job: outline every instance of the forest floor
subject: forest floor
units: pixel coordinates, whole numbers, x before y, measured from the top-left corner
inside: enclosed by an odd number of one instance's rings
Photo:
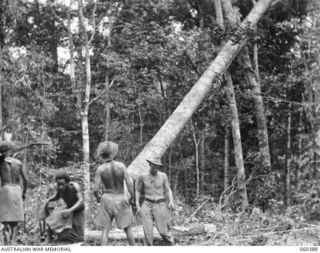
[[[242,212],[234,212],[230,210],[220,210],[215,203],[209,202],[204,205],[198,210],[200,204],[198,203],[191,206],[180,202],[178,205],[180,210],[172,213],[170,223],[171,226],[188,226],[196,224],[214,224],[216,229],[214,233],[209,233],[201,232],[197,234],[186,234],[175,236],[176,245],[187,246],[187,245],[212,246],[293,246],[299,246],[304,245],[313,246],[320,245],[320,209],[314,211],[315,215],[311,216],[306,216],[306,211],[302,205],[291,206],[290,208],[263,212],[258,208],[253,208],[250,213]],[[23,233],[22,227],[18,236],[16,245],[39,245],[40,241],[40,232],[37,224],[35,214],[31,218],[30,215],[27,224],[27,233]],[[117,245],[121,246],[128,245],[127,239],[109,240],[110,245]],[[92,246],[101,244],[98,239],[89,241],[83,244]],[[155,245],[164,245],[161,239],[155,239]],[[143,245],[143,239],[136,239],[137,245]],[[55,243],[51,246],[65,245]],[[89,230],[96,230],[92,226]],[[137,221],[135,225],[141,225]],[[94,212],[91,216],[94,217]]]
[[[204,246],[299,246],[303,245],[314,246],[320,245],[320,220],[315,220],[307,219],[303,216],[303,212],[298,205],[289,208],[284,211],[275,213],[267,212],[263,213],[260,209],[255,208],[249,213],[237,213],[217,210],[214,203],[208,203],[190,219],[190,213],[197,209],[196,207],[182,206],[181,211],[172,214],[171,221],[171,225],[177,226],[181,225],[202,224],[214,224],[216,227],[216,232],[211,234],[207,233],[202,233],[189,235],[175,236],[176,245],[185,246],[189,245]],[[127,240],[110,240],[110,245],[119,245],[123,246],[128,244]],[[155,239],[155,245],[164,245],[160,239]],[[99,241],[89,241],[88,245],[99,245]],[[136,239],[137,245],[143,245],[143,239]]]

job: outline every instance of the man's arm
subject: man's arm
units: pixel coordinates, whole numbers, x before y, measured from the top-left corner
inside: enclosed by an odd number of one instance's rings
[[[25,167],[22,164],[21,167],[21,174],[23,181],[23,190],[22,197],[24,201],[26,193],[27,192],[28,182],[28,178]]]
[[[98,167],[96,171],[95,176],[93,188],[93,192],[95,197],[96,197],[98,203],[100,203],[101,197],[98,191],[102,180],[101,179],[100,170],[99,168],[101,167]]]
[[[59,200],[60,198],[60,196],[58,192],[57,191],[56,195],[52,196],[54,197],[49,198],[48,202],[55,201]]]
[[[77,183],[73,182],[72,184],[76,190],[76,195],[78,199],[78,200],[73,206],[68,209],[69,212],[73,212],[77,210],[81,205],[83,205],[84,202],[83,197],[80,190],[80,185]]]
[[[164,194],[167,198],[169,202],[169,208],[174,208],[173,195],[170,187],[168,178],[166,174],[164,173],[163,172],[164,178]]]
[[[143,176],[139,176],[139,177],[136,184],[136,192],[135,190],[136,198],[136,205],[138,210],[140,210],[140,200],[141,192],[143,185]]]
[[[130,192],[132,198],[133,197],[134,197],[133,187],[133,183],[130,176],[127,171],[125,164],[124,166],[124,179],[129,192]]]

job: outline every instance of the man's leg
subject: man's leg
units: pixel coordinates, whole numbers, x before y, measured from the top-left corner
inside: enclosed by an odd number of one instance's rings
[[[152,246],[154,237],[153,230],[152,210],[152,208],[153,204],[151,203],[145,202],[142,204],[141,211],[141,218],[143,226],[143,229],[145,237],[145,241],[148,246]]]
[[[135,240],[133,232],[131,226],[127,226],[129,227],[124,228],[125,234],[126,232],[127,238],[128,240],[130,245],[133,246],[135,245]]]
[[[5,245],[8,245],[9,244],[11,240],[11,236],[12,232],[11,227],[8,222],[3,222],[4,227],[3,229],[3,233]]]
[[[84,236],[85,218],[84,211],[79,211],[81,212],[75,212],[73,216],[73,220],[72,227],[76,234],[78,238],[77,240],[79,241],[83,241],[84,240]]]
[[[39,245],[41,246],[45,246],[49,244],[52,240],[52,232],[50,228],[48,227],[46,231],[46,235],[45,240]]]
[[[12,232],[11,237],[11,241],[13,242],[15,241],[18,229],[18,222],[10,222],[9,224],[11,228],[11,234]]]
[[[164,241],[169,245],[174,245],[174,239],[170,231],[169,230],[169,224],[168,226],[169,220],[169,216],[170,214],[166,203],[158,203],[160,204],[156,204],[154,208],[154,215],[155,219],[156,227]]]
[[[110,231],[110,230],[109,226],[107,226],[103,229],[101,237],[101,246],[105,246],[108,245],[108,235]]]

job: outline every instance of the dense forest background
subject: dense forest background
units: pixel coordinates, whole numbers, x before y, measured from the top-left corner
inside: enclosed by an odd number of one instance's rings
[[[36,196],[45,197],[53,186],[52,175],[59,169],[66,169],[80,179],[79,174],[84,172],[83,183],[87,188],[97,166],[95,155],[96,148],[101,141],[110,140],[120,144],[117,159],[129,165],[163,124],[222,48],[222,43],[233,35],[235,29],[224,8],[224,27],[219,23],[217,1],[211,0],[155,0],[143,1],[71,0],[67,1],[31,0],[2,0],[0,8],[0,127],[2,139],[11,139],[17,144],[39,141],[50,142],[53,146],[27,150],[21,157],[27,167],[31,182],[31,192],[28,199]],[[177,204],[195,208],[205,199],[210,198],[210,208],[234,212],[240,211],[244,204],[243,199],[238,197],[236,179],[242,163],[247,199],[246,209],[258,208],[263,212],[282,213],[289,210],[305,219],[317,219],[319,207],[320,118],[319,51],[320,33],[319,14],[320,6],[317,0],[280,0],[274,2],[259,22],[255,30],[250,32],[246,50],[252,64],[251,68],[236,58],[227,71],[232,78],[231,93],[227,75],[221,79],[221,87],[213,88],[163,157],[165,171],[168,175]],[[232,3],[234,17],[242,20],[255,5],[255,1],[247,0],[221,1]],[[234,126],[235,109],[238,115],[238,125],[242,138],[235,138]],[[87,189],[86,198],[90,205],[95,205]],[[247,78],[254,75],[256,87]],[[266,143],[260,138],[261,132],[267,139]]]

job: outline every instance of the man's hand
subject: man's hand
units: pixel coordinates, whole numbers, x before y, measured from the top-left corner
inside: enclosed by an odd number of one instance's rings
[[[168,207],[170,210],[175,210],[175,206],[173,202],[169,202]]]
[[[136,205],[136,213],[139,217],[141,214],[141,209],[139,205]]]
[[[71,213],[72,212],[68,209],[64,209],[66,210],[62,210],[61,213],[62,217],[65,218],[69,217]]]

